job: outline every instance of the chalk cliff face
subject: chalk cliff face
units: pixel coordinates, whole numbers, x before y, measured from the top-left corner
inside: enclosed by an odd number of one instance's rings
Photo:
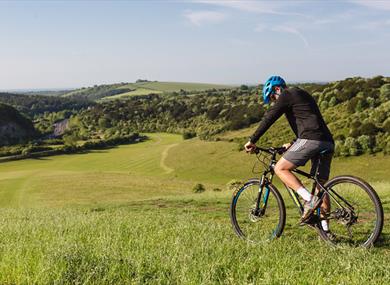
[[[10,106],[4,104],[0,104],[0,146],[6,145],[10,145],[14,144],[23,143],[27,141],[36,135],[36,132],[31,121],[27,118],[20,114],[17,110]]]

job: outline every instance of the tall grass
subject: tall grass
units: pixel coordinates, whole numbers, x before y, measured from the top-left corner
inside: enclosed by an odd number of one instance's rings
[[[284,235],[281,239],[258,246],[246,243],[234,236],[227,219],[226,205],[215,207],[217,200],[208,203],[194,200],[183,204],[167,201],[163,204],[125,205],[114,207],[22,210],[8,209],[1,209],[0,244],[0,283],[63,284],[117,284],[121,283],[150,284],[333,284],[385,284],[390,282],[390,274],[388,270],[389,256],[388,251],[380,247],[370,250],[345,248],[337,249],[330,248],[319,240],[314,231],[288,226]]]
[[[42,160],[30,160],[0,164],[0,284],[262,284],[386,284],[390,282],[388,266],[390,259],[390,230],[387,224],[390,201],[389,181],[382,169],[389,165],[387,157],[363,157],[344,160],[335,160],[334,173],[348,173],[366,177],[376,188],[384,205],[386,221],[383,235],[376,248],[369,250],[350,248],[331,248],[319,240],[315,231],[305,227],[301,228],[296,225],[299,215],[283,189],[279,187],[287,205],[287,223],[282,237],[278,240],[260,245],[250,244],[236,237],[231,228],[228,213],[231,194],[225,190],[221,192],[210,191],[216,187],[225,189],[224,184],[233,178],[243,178],[251,177],[250,169],[254,158],[235,151],[235,145],[224,142],[207,143],[196,140],[182,141],[180,136],[157,134],[148,142],[85,155],[58,156]],[[190,193],[195,181],[205,184],[207,191],[201,194]],[[174,170],[168,173],[161,165]]]

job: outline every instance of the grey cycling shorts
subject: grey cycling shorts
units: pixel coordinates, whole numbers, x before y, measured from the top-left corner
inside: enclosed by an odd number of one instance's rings
[[[304,139],[297,139],[293,145],[284,153],[283,158],[294,164],[296,167],[305,165],[308,160],[311,159],[311,173],[313,176],[317,167],[317,163],[319,162],[318,178],[322,180],[328,180],[330,172],[331,163],[333,155],[334,149],[334,145],[332,142],[324,141],[320,141]],[[322,151],[323,153],[320,160],[319,159],[319,155]]]

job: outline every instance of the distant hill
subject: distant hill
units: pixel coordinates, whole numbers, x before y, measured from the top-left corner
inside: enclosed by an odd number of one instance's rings
[[[150,81],[144,80],[146,81],[138,81],[135,83],[122,83],[106,85],[96,85],[92,87],[77,89],[62,95],[64,97],[68,97],[81,98],[91,100],[104,100],[121,99],[136,96],[167,93],[182,93],[215,89],[228,89],[233,88],[233,86],[225,85],[198,83],[172,82],[166,82]]]
[[[22,115],[14,108],[8,105],[0,103],[0,146],[12,144],[23,143],[36,135],[36,132],[33,126],[33,122]]]
[[[159,132],[182,133],[190,137],[196,135],[203,139],[224,139],[244,142],[257,126],[253,123],[259,122],[268,106],[264,106],[257,93],[257,88],[250,87],[188,93],[180,96],[156,94],[136,97],[131,97],[127,100],[110,100],[96,105],[77,114],[77,126],[81,134],[98,133],[104,133],[108,136],[120,135],[123,130],[129,129],[139,132]],[[390,77],[379,76],[367,79],[357,77],[324,84],[297,84],[313,95],[317,102],[337,144],[337,155],[357,155],[361,153],[370,153],[382,151],[390,154]],[[282,118],[261,138],[260,145],[278,145],[290,141],[294,137],[286,120]],[[154,83],[143,83],[143,86],[151,87]],[[225,132],[240,130],[241,131],[225,134]],[[129,88],[129,84],[122,87]],[[251,125],[250,129],[243,130]]]
[[[93,102],[81,99],[75,98],[64,98],[56,96],[32,95],[28,95],[8,93],[0,93],[0,103],[1,103],[13,106],[14,108],[32,118],[36,115],[42,114],[46,112],[56,112],[64,110],[79,110],[87,107],[93,104]]]

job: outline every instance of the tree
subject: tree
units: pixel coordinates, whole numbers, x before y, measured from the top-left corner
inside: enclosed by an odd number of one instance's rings
[[[360,133],[363,135],[375,135],[377,133],[378,129],[373,123],[369,122],[365,123],[363,123],[360,128]]]
[[[105,117],[102,117],[104,118],[100,118],[98,121],[98,124],[100,128],[104,129],[112,127],[111,126],[111,124],[109,120]]]
[[[371,137],[366,135],[363,135],[359,137],[358,136],[357,141],[361,148],[362,152],[367,153],[371,152],[374,143],[372,138]]]
[[[390,118],[387,118],[385,122],[383,124],[383,130],[388,133],[390,134]]]
[[[65,146],[68,146],[73,147],[77,146],[77,143],[78,139],[77,135],[73,134],[67,134],[69,135],[65,135],[64,134],[63,139]]]
[[[332,107],[336,105],[337,104],[337,100],[336,97],[332,97],[329,102],[329,107]]]
[[[344,144],[346,148],[346,150],[350,153],[348,154],[354,156],[361,153],[360,147],[356,139],[351,137],[347,137]]]
[[[381,102],[388,102],[386,101],[390,100],[390,83],[388,83],[383,85],[382,85],[380,89],[380,97],[379,95]]]

